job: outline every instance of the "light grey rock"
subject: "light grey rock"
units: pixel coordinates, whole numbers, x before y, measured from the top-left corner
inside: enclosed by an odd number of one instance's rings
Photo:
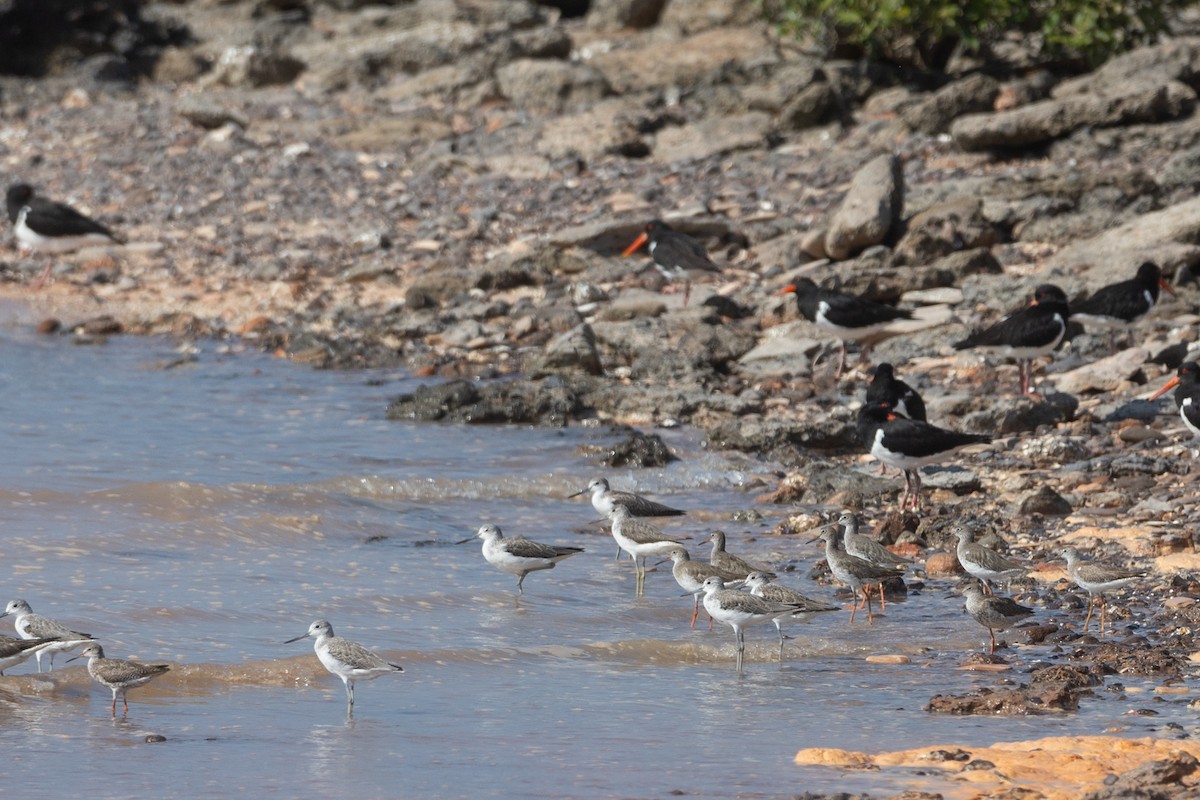
[[[844,200],[833,216],[826,236],[825,247],[831,258],[842,260],[869,247],[882,243],[894,226],[902,211],[903,183],[900,159],[889,154],[875,158],[856,173]]]

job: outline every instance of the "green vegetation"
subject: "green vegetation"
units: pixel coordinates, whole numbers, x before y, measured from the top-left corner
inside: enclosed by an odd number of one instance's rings
[[[1194,0],[762,0],[764,13],[784,31],[795,36],[815,36],[843,50],[847,47],[908,66],[924,69],[941,69],[957,45],[977,53],[1011,32],[1039,37],[1045,58],[1073,60],[1092,66],[1119,52],[1154,39],[1166,30],[1169,12],[1191,5]]]

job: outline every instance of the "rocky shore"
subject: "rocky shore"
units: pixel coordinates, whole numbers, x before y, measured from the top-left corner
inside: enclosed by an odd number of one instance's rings
[[[948,75],[916,78],[879,64],[829,59],[812,46],[778,37],[750,2],[593,0],[581,17],[524,1],[428,0],[376,5],[311,0],[195,1],[141,6],[131,48],[74,60],[51,48],[42,78],[0,77],[0,161],[10,183],[22,179],[104,221],[128,243],[56,259],[49,286],[29,288],[45,260],[0,253],[0,297],[33,309],[45,331],[92,337],[126,333],[232,338],[317,368],[404,367],[430,382],[387,408],[393,418],[546,425],[696,426],[711,447],[786,465],[777,485],[761,487],[762,502],[861,508],[896,545],[926,555],[930,578],[954,573],[950,525],[967,520],[1040,567],[1016,599],[1078,613],[1083,594],[1070,588],[1057,553],[1068,542],[1117,564],[1135,561],[1154,573],[1114,614],[1115,648],[1068,625],[1009,632],[1069,652],[1086,677],[1057,675],[1068,709],[1090,682],[1122,668],[1172,681],[1195,677],[1197,490],[1193,443],[1169,400],[1147,401],[1196,344],[1200,226],[1200,36],[1194,20],[1178,20],[1174,37],[1114,58],[1089,74],[1058,74],[1016,44],[1001,62],[954,58]],[[931,499],[923,515],[893,513],[901,480],[875,474],[855,435],[855,409],[866,383],[862,366],[836,378],[828,339],[779,290],[802,276],[915,311],[871,350],[919,388],[937,425],[993,434],[995,444],[925,478]],[[1040,398],[1017,396],[1015,364],[952,350],[953,341],[1021,304],[1036,284],[1056,282],[1073,298],[1131,274],[1143,260],[1159,264],[1175,289],[1124,341],[1074,324],[1065,344],[1034,367]],[[620,253],[654,217],[700,239],[723,272],[682,298],[638,255]],[[1014,707],[974,698],[949,713],[1029,713],[1029,694]],[[775,528],[782,537],[814,527],[819,516],[807,510]],[[1129,771],[1163,755],[1152,745],[1130,749]],[[640,465],[670,457],[652,445]],[[1055,693],[1034,689],[1035,706]]]

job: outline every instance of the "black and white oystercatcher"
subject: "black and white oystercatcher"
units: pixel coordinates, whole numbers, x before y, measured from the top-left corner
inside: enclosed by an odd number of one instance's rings
[[[64,204],[38,197],[30,185],[23,183],[10,185],[6,194],[7,213],[22,253],[36,252],[49,254],[70,252],[89,246],[117,243],[121,240],[105,226]],[[48,263],[33,287],[38,289],[49,276],[52,265]]]
[[[1061,343],[1066,331],[1069,312],[1067,296],[1060,288],[1052,284],[1044,284],[1037,287],[1028,305],[1006,316],[988,328],[975,332],[953,346],[958,350],[971,349],[989,350],[1017,359],[1020,372],[1021,394],[1030,394],[1032,360],[1053,351]]]
[[[644,230],[623,252],[622,256],[628,256],[635,252],[644,244],[648,244],[648,249],[658,271],[671,282],[684,284],[684,306],[688,302],[693,275],[699,273],[720,274],[720,268],[712,262],[701,243],[687,234],[676,231],[660,220],[653,220],[647,224]]]
[[[991,443],[991,435],[958,432],[938,427],[922,421],[903,418],[896,414],[888,402],[865,404],[859,411],[857,425],[859,435],[865,449],[880,462],[902,471],[905,485],[900,509],[919,509],[921,482],[919,467],[942,461],[955,451],[968,445]]]
[[[926,410],[921,396],[908,384],[895,376],[894,367],[889,363],[883,362],[873,368],[874,375],[866,393],[866,403],[889,402],[894,413],[907,418],[927,422]]]
[[[1179,413],[1188,429],[1192,432],[1193,436],[1200,437],[1200,365],[1193,360],[1180,365],[1175,376],[1151,396],[1150,400],[1157,399],[1172,388],[1176,389],[1174,397]]]
[[[859,297],[820,287],[809,278],[802,278],[783,289],[779,294],[794,294],[801,314],[810,321],[837,336],[841,346],[837,375],[841,376],[845,363],[845,342],[867,339],[897,320],[912,319],[912,312]]]
[[[1158,301],[1161,289],[1174,294],[1170,286],[1164,279],[1158,265],[1152,262],[1145,262],[1140,265],[1134,278],[1104,286],[1089,297],[1072,305],[1070,315],[1087,325],[1111,328],[1123,328],[1147,315]]]

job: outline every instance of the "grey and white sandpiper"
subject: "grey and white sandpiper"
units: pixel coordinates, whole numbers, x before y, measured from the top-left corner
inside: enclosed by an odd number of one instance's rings
[[[773,578],[775,574],[765,567],[750,562],[726,551],[726,534],[721,531],[714,531],[702,541],[711,541],[712,547],[709,559],[710,564],[728,572],[735,574],[741,579],[753,572],[757,571],[766,573]]]
[[[41,661],[43,655],[49,655],[49,671],[53,671],[53,661],[55,653],[73,651],[84,645],[93,638],[90,634],[73,631],[55,620],[33,613],[29,604],[24,599],[17,599],[9,602],[0,617],[15,615],[14,627],[19,636],[24,639],[45,638],[55,640],[37,649],[34,654],[38,665],[38,672],[42,672]]]
[[[774,603],[790,604],[798,607],[792,616],[830,611],[836,611],[838,607],[825,601],[809,597],[790,587],[775,583],[767,573],[756,571],[745,577],[745,585],[749,588],[752,595]],[[780,621],[781,617],[777,617],[772,620],[779,635],[779,658],[782,662],[786,636],[782,632]]]
[[[703,604],[711,617],[734,628],[737,649],[736,668],[739,673],[743,672],[744,638],[744,627],[765,623],[783,615],[795,613],[802,608],[795,604],[772,602],[745,592],[725,588],[724,582],[720,577],[711,576],[703,582],[700,591],[704,592]]]
[[[1075,547],[1070,546],[1062,549],[1062,557],[1067,561],[1067,570],[1070,577],[1078,586],[1089,593],[1089,604],[1084,628],[1084,632],[1088,630],[1094,606],[1098,604],[1101,610],[1100,637],[1104,636],[1106,631],[1105,610],[1106,602],[1102,593],[1121,588],[1145,576],[1143,572],[1122,569],[1086,559]]]
[[[112,714],[115,718],[116,702],[119,696],[123,702],[124,713],[128,713],[127,690],[147,683],[170,669],[169,665],[161,664],[149,664],[123,659],[105,657],[102,646],[98,643],[93,642],[77,655],[68,660],[68,663],[79,658],[88,658],[87,670],[94,680],[112,691]]]
[[[633,557],[635,570],[635,592],[638,597],[644,593],[646,562],[647,557],[665,557],[673,548],[683,544],[678,540],[667,536],[656,526],[644,520],[634,518],[624,505],[616,505],[609,514],[612,535],[619,547]]]
[[[842,546],[847,553],[882,567],[902,568],[913,563],[909,560],[894,553],[882,544],[859,532],[859,521],[857,515],[848,509],[839,514],[838,523],[842,531]],[[883,582],[878,583],[881,611],[886,611],[886,603]]]
[[[1033,609],[1021,605],[1010,598],[994,595],[985,595],[980,584],[972,582],[963,589],[966,611],[975,621],[989,630],[990,642],[989,654],[994,654],[996,649],[995,631],[1006,629],[1034,613]]]
[[[672,573],[679,586],[694,597],[694,608],[690,626],[694,628],[698,615],[700,599],[699,592],[704,580],[715,575],[723,579],[728,586],[736,582],[741,584],[741,576],[704,562],[692,560],[687,549],[680,545],[668,550],[667,555],[673,562]],[[711,616],[709,622],[709,630],[712,626]]]
[[[668,506],[631,492],[612,490],[607,478],[595,478],[590,481],[587,488],[569,496],[570,499],[590,492],[592,506],[603,517],[608,517],[615,505],[624,505],[633,517],[659,517],[685,515],[685,511]],[[619,560],[622,551],[619,547],[616,555]]]
[[[855,596],[855,601],[851,608],[851,624],[859,607],[858,599],[860,594],[868,612],[869,623],[873,623],[873,611],[869,592],[866,587],[901,575],[901,571],[891,568],[878,566],[870,562],[847,553],[838,547],[839,532],[837,524],[829,524],[819,528],[819,536],[810,541],[823,540],[825,544],[826,561],[835,579],[850,586]]]
[[[314,651],[325,668],[342,679],[347,692],[347,715],[353,714],[354,698],[354,685],[357,680],[370,680],[385,674],[403,672],[403,668],[390,662],[356,642],[335,635],[331,624],[323,619],[312,622],[306,633],[288,640],[285,644],[295,642],[308,637],[314,637]]]
[[[1024,575],[1028,571],[1026,567],[1004,556],[985,546],[973,541],[973,533],[967,525],[955,525],[952,531],[958,540],[956,555],[962,567],[972,576],[981,581],[985,593],[991,593],[990,580],[1010,580]]]
[[[482,553],[487,562],[501,570],[518,576],[518,594],[523,594],[523,581],[529,572],[551,569],[560,561],[584,551],[582,547],[549,545],[540,543],[523,537],[505,538],[499,527],[493,524],[485,524],[478,529],[475,535],[456,543],[463,544],[478,538],[483,540]]]
[[[36,650],[46,644],[58,641],[52,638],[45,638],[23,639],[0,635],[0,676],[7,669],[22,663],[34,655]]]

